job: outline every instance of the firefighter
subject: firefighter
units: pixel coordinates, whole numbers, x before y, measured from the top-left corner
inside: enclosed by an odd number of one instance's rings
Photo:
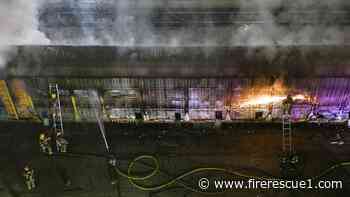
[[[268,103],[267,109],[267,113],[265,117],[266,120],[271,121],[272,119],[273,108],[273,104],[271,102],[269,105]]]
[[[283,111],[283,115],[291,115],[292,107],[293,103],[293,99],[291,95],[288,95],[286,99],[284,99],[282,103]]]
[[[67,151],[67,147],[69,143],[68,142],[63,136],[61,132],[58,132],[57,134],[56,141],[57,151],[61,153],[66,153]]]
[[[52,93],[50,96],[50,98],[49,98],[51,102],[55,102],[55,101],[57,97],[56,93]]]
[[[108,167],[110,178],[111,184],[114,185],[118,183],[118,174],[116,170],[117,164],[117,159],[115,155],[114,154],[110,154],[108,160]]]
[[[40,133],[39,142],[40,146],[43,153],[48,153],[50,156],[53,152],[52,151],[51,145],[50,141],[51,143],[51,138],[47,136],[43,133],[41,135]]]
[[[32,168],[28,165],[27,164],[24,168],[23,177],[24,175],[25,183],[26,185],[28,190],[30,191],[34,189],[35,189],[36,185],[35,184],[34,169]]]
[[[49,96],[49,105],[53,107],[55,107],[57,102],[56,103],[57,99],[56,101],[57,97],[56,93],[51,93]]]

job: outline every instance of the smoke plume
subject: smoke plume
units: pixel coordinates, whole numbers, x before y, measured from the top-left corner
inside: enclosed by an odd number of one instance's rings
[[[74,11],[73,16],[69,16],[69,21],[73,18],[78,21],[81,32],[75,32],[74,27],[67,28],[66,34],[60,29],[51,28],[45,30],[54,34],[53,43],[59,45],[101,45],[124,46],[223,46],[243,46],[247,47],[268,46],[315,45],[333,45],[342,44],[349,30],[338,25],[339,17],[345,19],[346,13],[342,7],[346,0],[266,0],[251,0],[229,1],[222,1],[215,3],[205,0],[199,2],[191,1],[124,0],[77,0],[73,1],[59,0],[60,4],[64,4]],[[218,19],[213,19],[209,11],[207,15],[195,15],[201,12],[198,8],[209,8],[213,6],[224,8],[236,7],[238,11],[232,11],[232,25],[216,26]],[[183,23],[190,23],[179,27],[159,28],[154,25],[160,21],[171,24]],[[193,15],[189,18],[194,24],[182,18],[182,14],[171,14],[185,9],[184,16],[193,10]],[[108,20],[113,14],[102,12],[109,12],[104,8],[112,8],[115,17],[112,22]],[[61,20],[61,15],[57,18],[50,16],[53,22]],[[63,27],[71,25],[65,18]],[[157,15],[160,9],[163,15]],[[197,26],[202,23],[201,27]]]
[[[48,44],[49,41],[43,33],[38,30],[39,24],[37,16],[38,16],[38,11],[40,4],[40,0],[1,0],[0,3],[0,63],[0,69],[3,69],[10,60],[16,53],[16,45],[37,45]]]
[[[293,1],[273,0],[254,0],[242,2],[241,10],[244,11],[254,9],[258,11],[259,15],[258,21],[262,23],[252,24],[246,24],[236,31],[232,41],[232,45],[255,46],[264,46],[279,45],[283,46],[298,45],[335,45],[344,43],[346,29],[339,27],[335,22],[334,16],[342,16],[345,12],[341,10],[341,4],[346,1],[336,0],[327,1],[323,0],[319,1],[312,0],[308,1],[297,0]]]

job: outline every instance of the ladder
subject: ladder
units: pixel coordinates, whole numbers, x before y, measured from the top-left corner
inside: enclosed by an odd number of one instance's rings
[[[292,125],[291,116],[287,114],[284,114],[282,117],[282,137],[282,149],[284,153],[288,153],[291,154],[292,152]]]
[[[64,133],[63,126],[62,114],[60,98],[60,93],[59,89],[58,84],[49,84],[49,114],[51,117],[52,124],[52,128],[53,128],[56,135],[59,130],[63,136]]]
[[[4,80],[0,80],[0,97],[2,101],[9,118],[10,119],[17,120],[19,119],[17,111],[10,94],[6,83]]]

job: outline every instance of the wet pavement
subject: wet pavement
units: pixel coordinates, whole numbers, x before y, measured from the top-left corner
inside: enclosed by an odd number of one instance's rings
[[[178,184],[158,191],[142,191],[131,184],[127,178],[119,176],[117,184],[111,186],[111,178],[106,160],[106,150],[97,125],[93,123],[65,123],[65,132],[70,143],[68,154],[43,155],[39,150],[38,137],[43,128],[40,124],[24,122],[0,122],[0,165],[0,196],[30,197],[34,196],[43,197],[65,196],[83,197],[87,196],[106,197],[151,197],[205,196],[207,195],[189,191]],[[124,125],[106,124],[106,130],[109,143],[117,157],[120,169],[126,172],[129,164],[135,157],[146,154],[153,155],[159,159],[160,171],[155,177],[140,183],[151,186],[164,183],[181,174],[195,168],[204,167],[218,167],[256,176],[280,176],[279,159],[281,152],[281,132],[278,125],[260,125],[230,126],[223,129],[208,129],[203,126],[193,126],[175,127],[175,125]],[[330,128],[305,127],[294,128],[294,148],[302,157],[305,162],[302,172],[303,176],[316,176],[323,170],[337,163],[350,160],[350,132],[346,131],[343,133],[345,144],[341,146],[335,145],[330,145],[329,140],[334,134],[334,129]],[[261,197],[280,196],[349,196],[350,190],[350,167],[342,167],[324,176],[325,180],[343,180],[343,189],[331,190],[298,191],[278,190],[236,190],[213,196],[257,196]],[[35,168],[38,188],[31,192],[26,190],[21,174],[23,166],[28,162]],[[143,175],[147,174],[153,169],[154,165],[151,161],[143,160],[136,165],[132,173]],[[187,177],[182,180],[186,185],[199,189],[196,183],[201,176],[217,176],[208,171]],[[71,185],[67,187],[65,183],[69,178]],[[231,178],[228,174],[221,176]]]

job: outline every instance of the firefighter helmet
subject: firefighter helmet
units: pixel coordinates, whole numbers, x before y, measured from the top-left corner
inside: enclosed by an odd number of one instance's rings
[[[56,94],[54,93],[52,93],[51,96],[52,99],[56,99]]]
[[[29,171],[29,166],[27,164],[24,168],[25,171]]]
[[[39,139],[42,140],[46,139],[45,138],[45,134],[40,134],[40,135]]]

